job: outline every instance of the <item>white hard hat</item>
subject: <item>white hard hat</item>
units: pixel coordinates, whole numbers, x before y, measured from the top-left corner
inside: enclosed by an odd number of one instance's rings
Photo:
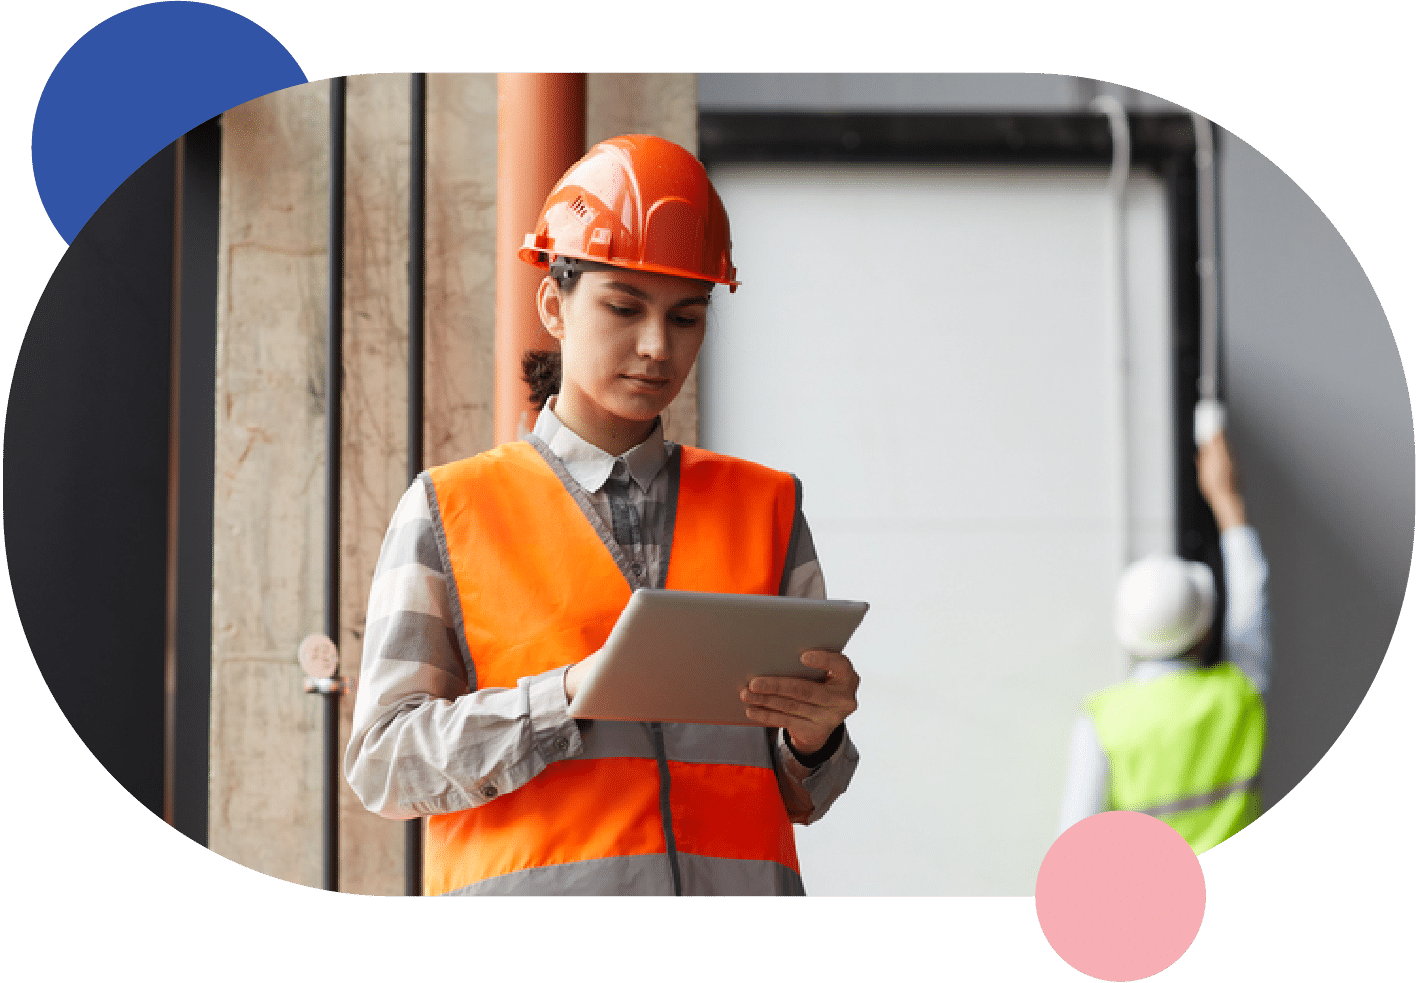
[[[1153,556],[1132,563],[1121,576],[1116,590],[1115,611],[1115,628],[1118,640],[1125,650],[1138,658],[1161,659],[1187,652],[1209,629],[1215,610],[1215,587],[1213,574],[1207,565],[1170,556]]]

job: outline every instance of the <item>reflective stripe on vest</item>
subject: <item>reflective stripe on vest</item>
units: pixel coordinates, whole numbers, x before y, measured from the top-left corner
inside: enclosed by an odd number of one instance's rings
[[[565,486],[529,443],[517,442],[429,471],[478,687],[514,687],[518,679],[579,660],[600,648],[631,594],[631,586]],[[474,809],[428,818],[424,891],[430,895],[458,891],[487,879],[551,865],[669,853],[661,806],[661,774],[651,743],[634,735],[648,724],[593,722],[581,728],[596,755],[553,762],[529,782]],[[781,579],[796,510],[796,487],[792,476],[685,446],[677,456],[679,476],[666,588],[776,595]],[[794,837],[761,728],[695,727],[687,731],[665,725],[670,830],[677,852],[713,858],[774,862],[797,872]],[[716,729],[731,735],[721,743],[735,761],[703,760],[703,735]],[[746,763],[733,748],[750,745],[754,763]]]
[[[1266,725],[1262,698],[1239,668],[1226,662],[1207,669],[1185,669],[1146,681],[1128,681],[1093,695],[1086,703],[1111,769],[1109,808],[1153,814],[1175,828],[1199,853],[1243,828],[1258,815],[1259,800],[1256,785],[1263,752]]]

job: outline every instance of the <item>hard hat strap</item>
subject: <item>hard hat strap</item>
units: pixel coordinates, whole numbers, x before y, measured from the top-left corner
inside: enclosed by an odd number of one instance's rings
[[[616,267],[575,257],[563,256],[555,256],[550,263],[548,273],[565,292],[573,289],[581,273],[592,270],[612,272]]]

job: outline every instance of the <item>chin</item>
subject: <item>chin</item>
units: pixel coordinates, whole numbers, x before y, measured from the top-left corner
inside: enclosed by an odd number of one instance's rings
[[[624,419],[640,422],[649,422],[662,413],[677,395],[680,387],[675,385],[671,391],[656,393],[629,394],[616,399],[607,408],[616,415]]]
[[[639,423],[650,423],[667,408],[669,401],[660,402],[656,400],[653,404],[633,403],[625,403],[612,407],[611,411],[616,416],[624,420]]]

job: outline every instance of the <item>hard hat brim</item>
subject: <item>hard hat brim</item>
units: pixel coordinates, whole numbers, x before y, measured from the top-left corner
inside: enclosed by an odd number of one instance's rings
[[[702,271],[690,271],[658,264],[591,256],[579,252],[540,248],[530,244],[535,235],[527,235],[528,243],[518,250],[517,255],[519,259],[541,270],[549,270],[550,262],[559,257],[579,259],[600,266],[609,266],[637,272],[654,273],[678,278],[728,286],[730,292],[734,292],[741,283],[738,279],[706,276]]]

